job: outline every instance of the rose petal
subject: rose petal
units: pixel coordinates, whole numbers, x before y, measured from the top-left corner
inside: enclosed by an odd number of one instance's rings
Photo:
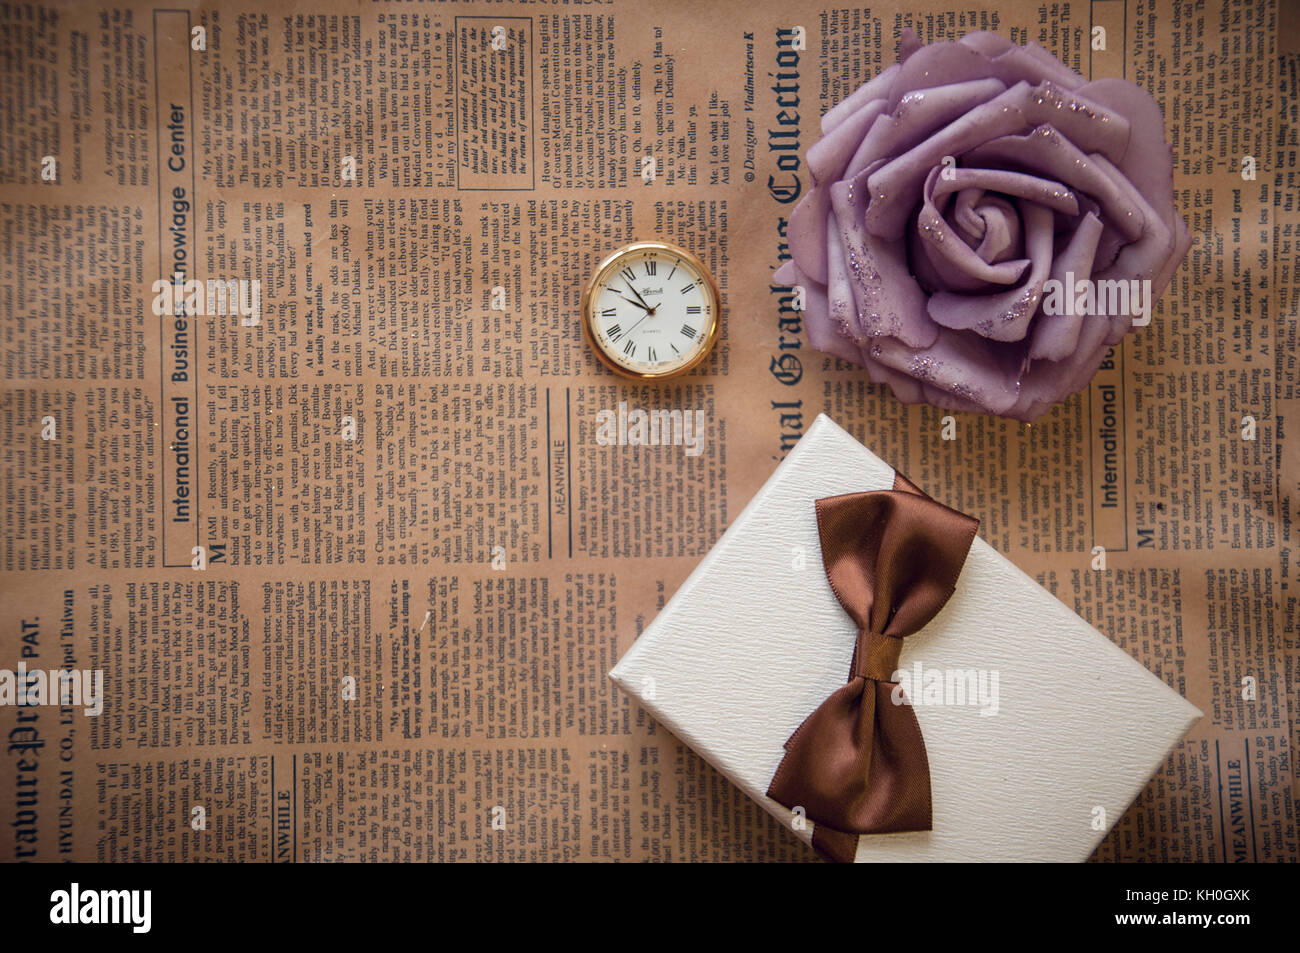
[[[916,201],[916,195],[933,167],[942,165],[944,156],[959,156],[992,138],[1021,132],[1027,125],[1021,108],[1027,105],[1030,93],[1028,84],[1021,83],[968,112],[908,151],[884,164],[872,173],[868,181],[871,200],[864,215],[867,229],[880,238],[894,240],[901,238]]]
[[[921,48],[922,44],[917,35],[911,27],[905,27],[901,32],[898,51],[898,62],[900,65]]]
[[[887,68],[875,77],[861,86],[848,97],[827,111],[822,118],[821,125],[824,135],[832,131],[850,115],[871,101],[886,98],[895,78],[901,69],[901,65],[895,64]]]
[[[1094,156],[1094,162],[1110,175],[1129,206],[1125,217],[1133,218],[1141,223],[1141,232],[1137,240],[1125,245],[1111,266],[1094,275],[1095,279],[1128,278],[1152,281],[1153,299],[1156,292],[1155,281],[1163,272],[1168,261],[1177,249],[1179,233],[1160,219],[1158,215],[1124,176],[1101,156]]]
[[[1035,320],[1031,334],[1030,360],[1060,361],[1076,350],[1082,324],[1085,319],[1084,315],[1061,313],[1048,314],[1045,301],[1043,311]],[[1060,283],[1064,294],[1073,294],[1072,281],[1067,281],[1067,275],[1072,275],[1075,281],[1088,278],[1092,272],[1093,257],[1102,231],[1100,220],[1091,212],[1085,215],[1066,246],[1055,258],[1049,278]]]
[[[1172,150],[1165,138],[1163,116],[1158,105],[1149,92],[1124,80],[1104,79],[1092,81],[1080,90],[1097,102],[1127,116],[1132,128],[1128,149],[1117,165],[1124,178],[1149,205],[1158,221],[1172,224],[1173,246],[1169,258],[1152,275],[1152,301],[1161,296],[1192,243],[1190,233],[1174,205]]]
[[[1021,285],[998,293],[983,295],[959,294],[943,291],[931,295],[928,304],[928,312],[935,322],[947,328],[974,331],[984,337],[997,341],[1020,341],[1025,337],[1039,306],[1043,284],[1049,276],[1053,261],[1052,218],[1050,211],[1035,202],[1022,201],[1020,205],[1025,227],[1025,247],[1032,264],[1028,276]]]
[[[852,342],[836,333],[829,316],[829,308],[826,288],[814,281],[800,270],[793,261],[787,261],[773,276],[773,283],[779,287],[791,287],[797,285],[804,287],[804,310],[802,314],[802,323],[807,332],[809,343],[816,350],[833,354],[853,362],[861,362],[860,350]]]
[[[791,213],[787,227],[786,238],[792,255],[799,263],[804,272],[823,284],[827,282],[827,251],[825,239],[825,223],[831,211],[830,183],[814,187]]]
[[[850,282],[837,215],[832,214],[827,221],[828,279],[826,290],[829,328],[838,336],[850,343],[855,351],[860,343],[857,339],[857,305]]]
[[[1050,124],[1081,150],[1100,153],[1117,162],[1129,150],[1130,124],[1122,114],[1112,111],[1075,91],[1061,87],[1052,82],[1044,82],[1034,88],[1024,111],[1030,125]]]
[[[1111,347],[1107,340],[1106,322],[1093,320],[1082,323],[1076,349],[1060,361],[1033,361],[1021,377],[1020,396],[1015,406],[1006,415],[1031,422],[1059,401],[1087,387]]]
[[[1016,134],[1048,121],[1074,141],[1110,157],[1119,158],[1127,151],[1128,122],[1121,116],[1049,82],[1034,87],[1022,82],[964,115],[902,155],[883,165],[870,180],[872,201],[866,212],[867,227],[881,238],[900,238],[911,206],[906,197],[915,194],[931,167],[942,163],[944,156],[960,156],[993,138]],[[894,82],[896,90],[911,64],[926,55],[919,52]]]
[[[830,197],[828,186],[843,177],[849,160],[863,141],[867,130],[884,109],[884,102],[880,99],[867,103],[843,120],[808,150],[807,160],[813,179],[813,188],[792,212],[787,229],[787,240],[806,271],[822,283],[827,282],[826,267],[825,222],[830,212]]]
[[[844,177],[849,161],[859,150],[877,118],[883,114],[885,107],[884,100],[872,100],[850,115],[808,149],[806,159],[815,183],[820,184],[834,182]]]
[[[892,335],[911,347],[927,347],[934,341],[937,330],[925,311],[925,295],[908,268],[905,246],[899,242],[883,242],[867,232],[862,223],[861,205],[866,181],[871,173],[869,167],[852,180],[836,183],[831,189],[833,211],[838,222],[849,284],[853,292],[855,323],[859,333],[854,337]]]
[[[988,58],[992,59],[1011,49],[1017,48],[1009,39],[999,34],[987,31],[973,31],[961,37],[957,42],[962,45],[972,48]]]
[[[1021,257],[1023,249],[1021,238],[1022,229],[1018,211],[1005,198],[978,188],[967,188],[958,192],[951,211],[944,215],[965,242],[973,247],[977,255],[987,263],[997,263]]]
[[[924,46],[908,57],[894,77],[887,97],[891,113],[905,95],[942,86],[989,78],[995,73],[991,61],[975,49],[953,42],[939,42]]]
[[[1131,127],[1126,151],[1118,157],[1109,157],[1130,183],[1151,202],[1163,219],[1168,220],[1174,216],[1172,158],[1171,148],[1165,138],[1164,118],[1159,106],[1149,92],[1128,81],[1108,78],[1091,81],[1078,90],[1078,94],[1117,114],[1125,116]]]
[[[1031,263],[1026,259],[992,264],[982,259],[941,216],[930,196],[937,191],[936,183],[943,171],[937,167],[931,170],[924,189],[925,198],[918,219],[916,234],[921,240],[918,246],[927,258],[937,279],[934,288],[955,291],[974,291],[988,284],[1010,285],[1018,281]],[[917,256],[913,254],[913,264],[919,264]]]
[[[997,75],[1010,85],[1022,80],[1036,85],[1043,82],[1051,82],[1066,89],[1075,89],[1084,85],[1084,79],[1055,58],[1050,52],[1036,43],[1031,42],[1022,48],[1014,45],[994,58],[993,64]]]
[[[1067,186],[1074,192],[1086,195],[1100,207],[1102,219],[1120,232],[1127,241],[1135,241],[1142,234],[1143,218],[1134,216],[1130,203],[1130,190],[1125,189],[1103,157],[1086,155],[1051,125],[1042,125],[1027,134],[998,137],[968,152],[961,160],[963,164],[976,167],[1009,166],[1014,169],[1027,169]]]
[[[948,195],[966,188],[977,188],[1027,200],[1070,216],[1076,216],[1079,210],[1077,198],[1070,189],[1058,181],[1007,170],[959,167],[951,169],[948,176],[940,175],[927,181],[925,189],[938,202]]]
[[[1018,212],[1010,202],[1003,198],[985,193],[981,190],[971,189],[958,193],[956,206],[959,211],[967,209],[983,224],[983,231],[975,251],[983,261],[992,263],[1004,261],[1013,256],[1019,257],[1022,250],[1022,227]]]
[[[935,343],[926,349],[909,348],[890,338],[882,338],[869,348],[870,356],[884,365],[946,393],[971,402],[987,413],[1002,414],[1014,407],[1018,399],[1020,370],[1023,365],[1023,355],[968,332],[941,329]]]
[[[983,79],[937,87],[905,95],[892,112],[878,119],[872,126],[848,166],[846,175],[853,176],[872,161],[897,155],[915,146],[936,130],[950,123],[976,106],[1000,94],[1007,88],[997,79]]]
[[[925,239],[922,246],[940,280],[939,286],[942,290],[957,292],[980,290],[985,284],[1011,285],[1022,279],[1028,264],[1026,258],[992,264],[971,248],[937,211],[945,198],[957,190],[976,189],[1028,200],[1038,206],[1072,216],[1078,213],[1078,204],[1074,195],[1061,183],[1010,171],[966,168],[942,170],[937,167],[931,170],[923,190],[923,205],[917,223],[921,237]],[[1052,220],[1049,215],[1043,222],[1044,234],[1038,237],[1047,241],[1047,257],[1050,262],[1050,240]]]

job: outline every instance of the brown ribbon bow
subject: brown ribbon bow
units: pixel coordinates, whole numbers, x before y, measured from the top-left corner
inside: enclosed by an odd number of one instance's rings
[[[859,835],[932,829],[929,767],[920,727],[910,704],[895,704],[891,698],[903,638],[922,629],[940,610],[953,592],[979,521],[936,502],[897,473],[893,490],[849,494],[816,500],[820,541],[829,584],[839,601],[860,629],[847,684],[833,693],[798,727],[785,744],[786,753],[769,787],[768,796],[789,808],[802,807],[814,826],[813,846],[827,858],[847,863],[854,859]]]

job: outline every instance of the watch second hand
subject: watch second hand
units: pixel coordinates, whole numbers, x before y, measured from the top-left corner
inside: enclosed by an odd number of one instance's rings
[[[653,313],[648,311],[648,313],[636,322],[625,332],[624,337],[631,334],[631,333],[636,327]]]

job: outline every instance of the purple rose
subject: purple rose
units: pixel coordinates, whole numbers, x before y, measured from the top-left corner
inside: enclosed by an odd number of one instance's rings
[[[776,272],[776,284],[803,286],[806,325],[812,346],[864,366],[873,381],[887,382],[900,400],[1033,420],[1057,402],[1087,386],[1106,354],[1135,325],[1144,324],[1192,242],[1187,227],[1174,208],[1171,155],[1160,109],[1147,91],[1118,78],[1086,81],[1037,44],[1021,47],[989,32],[923,46],[909,29],[901,36],[899,60],[824,115],[821,138],[806,154],[814,185],[789,218],[790,260]]]

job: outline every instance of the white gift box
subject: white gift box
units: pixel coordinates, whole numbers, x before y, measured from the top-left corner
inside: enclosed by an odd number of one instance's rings
[[[925,628],[904,640],[899,665],[922,732],[930,766],[933,830],[864,836],[858,842],[856,861],[1084,861],[1202,713],[977,536],[949,601]],[[610,675],[663,725],[809,843],[813,824],[765,795],[790,735],[848,677],[857,629],[830,589],[823,567],[814,503],[818,498],[893,487],[895,471],[822,414]]]

